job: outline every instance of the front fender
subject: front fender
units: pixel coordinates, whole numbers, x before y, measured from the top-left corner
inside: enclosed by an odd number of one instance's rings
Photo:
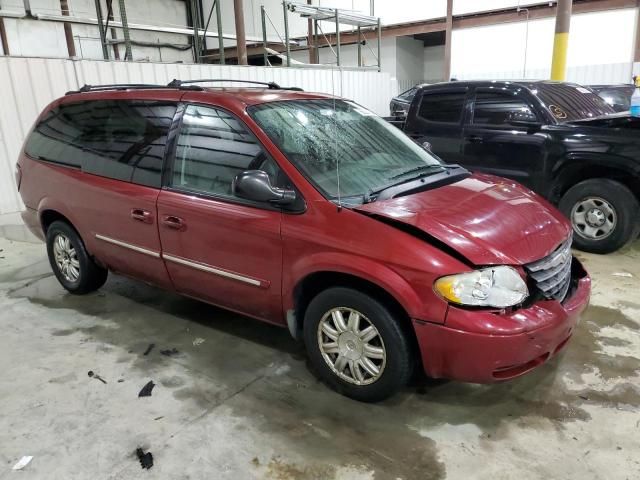
[[[288,287],[283,292],[284,310],[288,311],[294,308],[295,301],[294,296],[295,287],[309,275],[322,272],[334,272],[354,276],[367,281],[383,289],[393,297],[404,309],[412,319],[419,319],[439,323],[444,323],[447,303],[436,297],[432,290],[420,293],[400,274],[388,266],[365,257],[341,252],[325,252],[312,254],[302,257],[292,265],[288,273],[289,277],[282,284]],[[433,295],[434,302],[427,301],[428,295]]]

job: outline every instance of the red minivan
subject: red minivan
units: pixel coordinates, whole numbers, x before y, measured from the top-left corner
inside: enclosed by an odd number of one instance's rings
[[[385,399],[406,384],[416,367],[432,377],[483,383],[515,378],[546,362],[565,346],[589,300],[590,278],[571,252],[571,226],[550,203],[514,182],[487,175],[475,175],[456,165],[447,165],[376,115],[349,100],[265,84],[255,88],[202,88],[194,81],[175,81],[167,86],[136,85],[86,86],[53,102],[43,111],[27,139],[16,167],[16,180],[26,208],[23,221],[46,243],[52,269],[63,287],[76,295],[94,291],[104,284],[109,270],[287,328],[295,338],[303,338],[316,371],[333,389],[360,401]]]

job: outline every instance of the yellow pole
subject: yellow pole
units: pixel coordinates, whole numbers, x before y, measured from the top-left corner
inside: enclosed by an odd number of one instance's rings
[[[560,81],[565,80],[566,73],[567,55],[572,4],[572,0],[558,0],[557,7],[556,21],[554,41],[552,61],[551,72],[551,80]]]

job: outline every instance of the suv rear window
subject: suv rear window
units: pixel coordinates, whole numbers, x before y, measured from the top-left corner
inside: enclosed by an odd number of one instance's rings
[[[590,89],[577,85],[566,83],[539,83],[530,87],[532,93],[538,97],[558,122],[565,122],[602,116],[615,113],[614,109]]]
[[[81,168],[84,172],[153,187],[160,188],[162,167],[167,134],[176,110],[175,104],[151,101],[100,100],[62,105],[50,111],[36,127],[25,144],[25,153],[34,158],[59,164]]]
[[[466,92],[461,91],[459,92],[444,92],[424,93],[420,105],[418,115],[427,121],[445,123],[460,123],[465,100]]]

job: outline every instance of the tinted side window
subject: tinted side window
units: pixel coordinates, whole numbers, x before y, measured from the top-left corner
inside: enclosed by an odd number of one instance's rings
[[[536,117],[528,105],[514,93],[505,91],[498,91],[487,89],[477,89],[476,94],[476,99],[474,108],[473,123],[476,124],[501,126],[509,124],[511,120],[528,120],[535,121]]]
[[[191,105],[186,108],[177,142],[176,155],[173,169],[172,186],[184,189],[216,195],[233,197],[231,187],[235,176],[245,170],[258,169],[266,171],[274,185],[280,183],[280,171],[276,164],[266,155],[258,141],[244,126],[240,121],[225,111],[209,107]]]
[[[425,93],[422,98],[419,109],[418,115],[424,119],[432,122],[453,123],[459,123],[462,115],[466,93],[464,92],[455,92],[439,93]]]
[[[159,188],[167,133],[176,110],[176,105],[157,102],[139,101],[119,101],[105,100],[62,105],[48,114],[36,128],[26,144],[26,153],[35,158],[72,166],[81,167],[84,172]]]

